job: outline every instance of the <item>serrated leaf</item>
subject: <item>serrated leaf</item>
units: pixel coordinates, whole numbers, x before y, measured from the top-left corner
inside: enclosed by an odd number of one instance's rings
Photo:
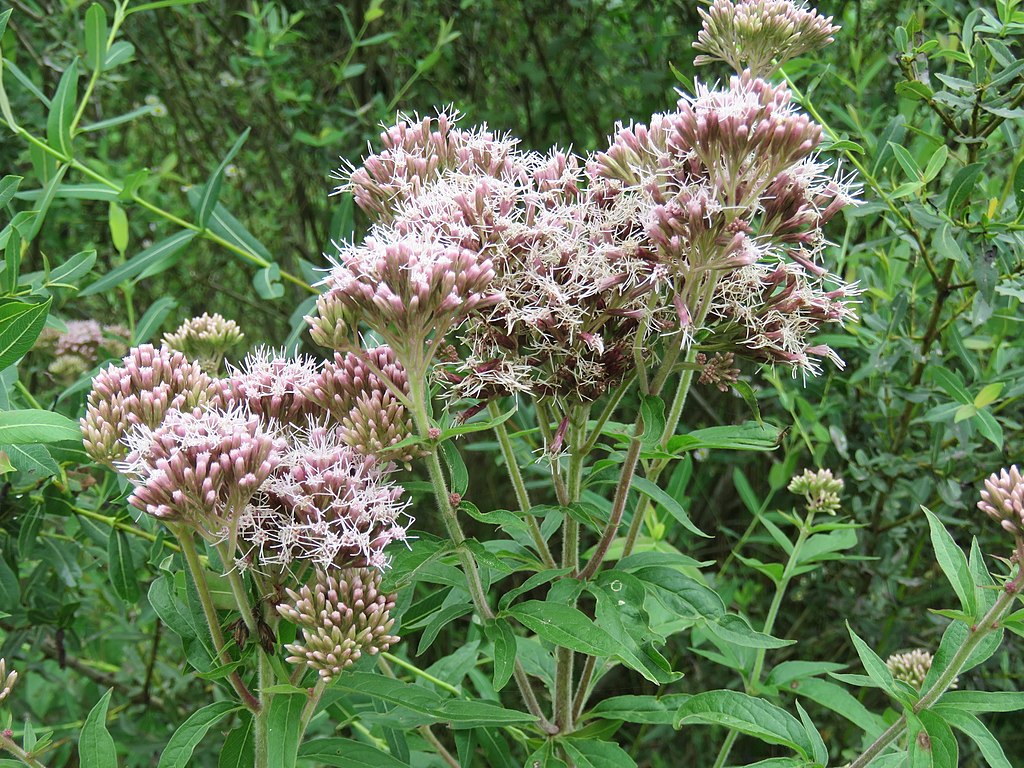
[[[721,690],[698,694],[692,697],[681,706],[676,715],[676,728],[686,724],[697,723],[724,726],[769,743],[786,746],[796,751],[804,758],[809,758],[814,749],[801,723],[792,715],[767,701],[736,691]]]
[[[52,300],[48,298],[45,302],[34,304],[19,302],[10,302],[0,305],[0,371],[13,364],[32,348],[42,329],[48,315]]]
[[[610,657],[616,655],[618,648],[613,638],[579,610],[567,605],[560,605],[537,600],[530,600],[509,608],[507,613],[543,639],[555,645],[595,656]]]
[[[0,444],[0,451],[6,454],[13,469],[40,478],[52,477],[60,473],[60,469],[45,446],[36,444],[15,445],[11,444]]]
[[[109,290],[134,277],[156,263],[176,253],[187,245],[197,234],[191,230],[183,230],[147,248],[124,263],[115,268],[83,290],[80,295],[87,296]]]
[[[464,460],[453,442],[447,441],[438,445],[449,471],[451,491],[460,495],[464,495],[468,489],[469,481],[469,474]]]
[[[79,763],[82,768],[117,768],[117,756],[115,744],[106,727],[106,717],[113,689],[109,689],[94,706],[89,713],[84,723],[78,743],[79,755]]]
[[[940,704],[931,708],[934,712],[942,717],[949,725],[967,735],[976,745],[990,768],[1013,768],[999,742],[978,718],[968,712],[961,711],[955,707]]]
[[[858,636],[847,621],[847,629],[866,672],[873,682],[899,702],[905,697],[897,686],[892,674],[886,665],[876,653]]]
[[[408,768],[407,764],[398,760],[389,754],[364,743],[338,737],[313,739],[303,744],[299,751],[299,759],[314,761],[316,765],[327,766],[335,766],[339,768]]]
[[[52,100],[47,119],[47,142],[50,147],[58,151],[68,158],[72,157],[72,147],[71,124],[74,117],[77,100],[78,68],[78,61],[76,57],[69,65],[62,76]]]
[[[210,704],[200,709],[187,718],[174,733],[162,753],[157,768],[184,768],[189,764],[196,746],[202,741],[210,729],[226,715],[241,708],[237,703],[223,701]]]

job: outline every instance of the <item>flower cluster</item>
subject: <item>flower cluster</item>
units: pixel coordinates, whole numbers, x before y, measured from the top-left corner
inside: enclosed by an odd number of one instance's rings
[[[219,381],[218,403],[225,406],[238,402],[243,403],[255,414],[282,424],[305,425],[309,417],[320,417],[323,411],[304,394],[316,381],[318,374],[318,364],[313,358],[305,356],[289,357],[284,352],[266,348],[259,348],[245,358],[241,365],[236,367],[229,364],[227,376]]]
[[[790,0],[713,0],[709,8],[698,10],[703,21],[703,26],[693,47],[707,54],[696,57],[695,63],[699,65],[721,60],[738,72],[748,68],[757,75],[764,76],[790,59],[823,47],[833,41],[833,36],[840,28],[832,23],[832,17],[822,17],[816,10],[795,4]]]
[[[174,332],[165,334],[162,340],[163,345],[181,352],[189,358],[197,361],[208,372],[212,374],[218,373],[225,353],[244,339],[244,335],[238,325],[232,320],[228,320],[216,313],[212,315],[205,314],[186,320]]]
[[[739,369],[734,367],[735,356],[730,351],[724,354],[716,352],[710,360],[704,353],[697,353],[695,360],[700,367],[699,383],[703,385],[713,385],[723,392],[729,391],[731,385],[737,381],[740,373]]]
[[[920,691],[933,663],[933,654],[923,649],[915,649],[908,652],[893,654],[887,658],[885,664],[895,679],[906,683],[916,690]],[[949,687],[957,688],[957,682],[955,678]]]
[[[239,513],[252,495],[270,475],[278,461],[283,442],[265,429],[260,420],[243,407],[225,411],[215,409],[171,410],[156,429],[141,424],[127,436],[128,456],[117,468],[136,484],[128,503],[155,517],[169,521],[183,521],[214,534]]]
[[[312,562],[320,568],[362,566],[385,568],[389,563],[383,549],[393,541],[404,541],[409,518],[405,511],[409,503],[402,500],[402,488],[386,480],[391,468],[373,457],[358,454],[345,444],[344,430],[313,425],[304,430],[293,432],[289,446],[279,453],[279,468],[262,485],[237,520],[238,537],[243,551],[238,563],[244,567],[289,566],[296,560]]]
[[[323,681],[328,682],[364,655],[374,655],[387,650],[400,639],[390,633],[394,623],[389,614],[394,606],[394,596],[380,593],[380,573],[365,569],[345,569],[336,576],[318,570],[311,584],[303,585],[299,591],[287,590],[290,601],[276,606],[280,615],[302,628],[302,640],[285,646],[292,655],[287,659],[290,663],[301,664],[316,670]]]
[[[313,380],[302,387],[302,395],[325,412],[340,426],[338,433],[345,444],[364,456],[372,455],[383,459],[410,462],[417,454],[411,447],[391,449],[413,434],[413,426],[402,399],[409,395],[408,375],[388,346],[382,346],[358,352],[335,353],[333,361],[327,361]]]
[[[826,513],[835,515],[842,505],[839,496],[845,484],[842,479],[833,477],[831,470],[825,469],[814,471],[807,469],[800,475],[793,478],[788,486],[788,490],[795,494],[804,496],[808,513]]]
[[[985,481],[978,508],[999,523],[1001,527],[1019,539],[1024,538],[1024,478],[1017,466],[1013,465],[1009,468],[993,474]]]
[[[48,372],[61,381],[70,381],[90,369],[103,356],[119,357],[126,354],[130,333],[123,325],[102,325],[95,320],[74,320],[66,322],[66,330],[62,332],[55,328],[44,328],[35,346],[50,352],[54,358],[48,367]]]
[[[126,448],[123,439],[129,430],[136,425],[156,428],[171,409],[190,409],[208,401],[213,393],[213,382],[197,364],[191,362],[180,353],[150,345],[143,345],[131,349],[120,365],[107,368],[96,376],[87,403],[86,415],[81,420],[85,449],[94,460],[110,465],[125,456]]]

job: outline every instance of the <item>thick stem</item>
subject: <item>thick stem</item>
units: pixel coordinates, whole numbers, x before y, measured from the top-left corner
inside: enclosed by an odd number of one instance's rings
[[[456,547],[455,551],[464,572],[471,598],[478,614],[485,619],[493,619],[495,615],[488,602],[475,560],[465,544],[466,539],[453,506],[440,460],[436,443],[430,436],[431,423],[427,392],[425,367],[405,364],[409,377],[413,419],[419,434],[426,442],[429,450],[426,461],[436,503],[447,532]],[[556,732],[555,728],[545,717],[522,663],[516,659],[513,674],[525,703],[531,714],[538,718],[541,728],[550,733]]]
[[[258,672],[260,699],[261,709],[254,716],[254,768],[271,768],[269,761],[269,713],[271,701],[273,694],[266,691],[275,683],[274,673],[268,656],[261,647],[257,652],[259,661]]]
[[[300,743],[315,713],[320,700],[326,688],[326,683],[319,676],[312,690],[308,694],[308,698],[301,714],[299,736]]]
[[[504,423],[495,425],[494,430],[521,511],[525,518],[538,553],[547,568],[552,569],[556,567],[553,556],[544,538],[537,519],[528,512],[532,507],[523,476],[519,467],[511,441]],[[494,419],[498,418],[501,414],[497,403],[491,402],[488,407],[489,412]]]
[[[258,631],[248,594],[239,572],[234,567],[227,571],[227,577],[237,606],[244,622],[251,635],[255,637]],[[224,567],[229,568],[229,563],[225,549],[221,544],[217,548],[221,556]]]
[[[987,635],[999,628],[1001,618],[1014,601],[1024,586],[1024,567],[1019,567],[1017,576],[1004,586],[1002,593],[983,618],[970,628],[970,634],[950,661],[948,666],[931,687],[914,705],[913,712],[916,714],[926,709],[936,702],[956,678],[974,650]],[[848,768],[865,768],[879,755],[903,732],[907,724],[905,715],[901,717],[879,736],[856,760],[849,764]]]
[[[175,533],[197,591],[219,662],[225,665],[233,661],[226,651],[224,638],[219,619],[205,575],[205,571],[200,561],[191,529],[175,526],[170,529]],[[261,702],[249,691],[236,670],[227,677],[243,704],[254,713],[260,713]]]

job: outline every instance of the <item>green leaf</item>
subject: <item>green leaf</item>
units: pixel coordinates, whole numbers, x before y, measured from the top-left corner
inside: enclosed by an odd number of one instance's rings
[[[63,263],[53,268],[50,272],[46,285],[53,287],[72,287],[79,278],[89,273],[96,260],[96,250],[86,250],[78,253],[69,258]]]
[[[993,414],[987,410],[982,410],[977,413],[972,423],[976,425],[980,433],[988,440],[993,443],[998,450],[1002,451],[1004,439],[1002,427]]]
[[[531,600],[511,607],[507,613],[543,639],[556,645],[591,655],[605,657],[615,656],[618,649],[614,639],[578,609],[565,605],[559,605],[537,600]]]
[[[835,712],[864,730],[869,738],[875,738],[885,729],[886,723],[881,717],[869,711],[861,702],[840,686],[825,680],[814,678],[807,678],[779,688],[805,697]]]
[[[945,392],[955,400],[963,404],[971,404],[973,399],[968,392],[959,374],[942,367],[935,365],[926,367],[925,374]]]
[[[0,38],[2,38],[6,29],[9,19],[13,12],[13,9],[9,9],[3,12],[0,12]]]
[[[678,501],[647,478],[639,477],[634,477],[632,487],[658,504],[664,509],[687,530],[696,535],[707,538],[713,538],[708,534],[704,533],[691,521],[689,515]]]
[[[189,764],[196,746],[202,741],[212,726],[229,713],[241,709],[238,704],[226,701],[212,703],[195,712],[182,723],[175,732],[162,753],[157,768],[184,768]],[[271,704],[271,715],[274,710]]]
[[[632,695],[614,696],[601,701],[585,714],[585,718],[598,717],[609,720],[622,720],[627,722],[657,725],[673,725],[677,710],[690,698],[690,694],[671,694],[666,696]]]
[[[967,558],[938,518],[928,508],[922,507],[929,524],[931,539],[938,563],[957,596],[965,613],[976,617],[977,609],[975,590]]]
[[[389,754],[367,744],[349,739],[337,737],[313,739],[303,744],[299,751],[299,759],[312,761],[319,766],[336,766],[340,768],[408,768],[407,764],[400,761]]]
[[[20,176],[8,175],[0,179],[0,209],[5,208],[13,198],[24,178]]]
[[[218,203],[214,208],[207,226],[209,230],[251,255],[268,263],[274,260],[269,250],[252,235],[222,204]],[[194,187],[188,190],[187,196],[190,203],[194,207],[198,205],[201,191]]]
[[[1018,220],[1024,212],[1024,161],[1018,165],[1014,175],[1013,184],[1013,189],[1017,206]]]
[[[947,195],[946,212],[952,219],[961,204],[968,200],[984,168],[984,164],[979,162],[968,165],[957,172],[950,184]]]
[[[802,724],[788,712],[764,700],[736,691],[721,690],[698,694],[692,697],[681,706],[676,715],[676,728],[686,724],[697,723],[724,726],[769,743],[788,747],[796,751],[804,758],[809,758],[814,750]]]
[[[48,315],[52,300],[48,298],[45,302],[34,304],[19,302],[10,302],[0,305],[0,371],[13,364],[32,348],[42,329]]]
[[[493,644],[493,686],[496,691],[502,690],[513,674],[516,657],[517,647],[516,637],[511,627],[504,618],[496,618],[485,625],[486,634]]]
[[[916,714],[924,727],[924,734],[920,733],[911,743],[910,753],[912,766],[915,759],[914,750],[930,755],[930,762],[926,763],[934,768],[958,768],[959,764],[957,742],[948,724],[937,714],[928,710],[924,710]]]
[[[466,465],[454,443],[449,440],[439,445],[440,451],[449,470],[451,485],[450,490],[456,494],[464,495],[468,489],[469,475]]]
[[[662,398],[644,394],[641,401],[641,413],[643,424],[643,430],[640,441],[645,449],[655,449],[660,442],[665,425],[665,404]]]
[[[218,201],[225,169],[241,148],[250,134],[250,128],[247,129],[240,135],[209,178],[202,190],[195,208],[200,227],[206,227],[212,213]]]
[[[276,768],[294,768],[301,737],[300,733],[302,713],[308,698],[302,694],[275,694],[272,698],[267,716],[267,751],[270,765]]]
[[[0,443],[15,444],[69,442],[81,442],[82,438],[80,429],[77,423],[60,414],[50,411],[38,409],[0,411]]]
[[[562,741],[562,746],[577,768],[636,768],[636,763],[629,754],[618,745],[611,742],[595,740],[567,740]]]
[[[86,55],[85,60],[87,67],[93,70],[100,70],[105,60],[107,51],[107,23],[105,9],[98,3],[94,3],[87,11],[85,19],[85,43]]]
[[[109,228],[111,235],[111,241],[118,252],[123,256],[127,249],[129,242],[129,228],[127,215],[123,207],[115,201],[111,201],[109,205],[108,220]]]
[[[149,341],[161,326],[169,312],[177,307],[177,301],[170,297],[165,296],[160,298],[150,306],[136,325],[132,340],[133,346]]]
[[[115,268],[83,290],[80,295],[87,296],[109,290],[134,277],[156,263],[178,252],[194,239],[196,233],[191,230],[183,230],[147,248],[124,263]]]
[[[280,266],[276,263],[271,263],[270,265],[257,271],[254,275],[252,280],[254,288],[259,296],[266,300],[271,300],[283,297],[285,291],[284,286],[280,281]]]
[[[920,168],[908,150],[901,145],[896,143],[890,142],[892,151],[897,161],[911,180],[918,181],[922,179],[922,173]]]
[[[887,666],[875,652],[858,636],[847,621],[847,628],[859,657],[870,679],[895,699],[902,702],[907,698],[900,690]]]
[[[50,147],[70,158],[72,154],[71,125],[75,112],[77,102],[78,60],[76,57],[69,65],[62,76],[52,100],[47,119],[47,142]]]
[[[6,454],[11,465],[16,470],[38,478],[52,477],[58,474],[60,469],[45,446],[36,444],[16,445],[0,444],[0,451]]]
[[[228,734],[221,749],[218,761],[218,768],[252,768],[254,761],[254,719],[247,711],[241,714],[242,723]]]
[[[938,704],[931,709],[940,716],[950,725],[965,734],[975,743],[986,762],[992,768],[1013,768],[999,742],[978,718],[968,712],[961,711],[955,707]]]
[[[129,604],[136,604],[140,597],[140,589],[130,546],[127,536],[122,530],[112,527],[108,543],[108,565],[110,577],[115,593],[124,601]]]
[[[943,144],[932,155],[928,161],[923,175],[923,179],[926,183],[932,181],[940,173],[948,158],[948,150],[947,146]]]
[[[84,723],[79,740],[79,763],[82,768],[117,768],[117,756],[115,744],[106,727],[106,717],[113,689],[109,689],[91,710]]]
[[[1012,712],[1024,710],[1024,692],[995,691],[953,690],[949,690],[942,695],[939,703],[950,705],[961,711],[976,712]]]
[[[974,400],[975,407],[979,409],[983,408],[994,402],[998,398],[1004,387],[1004,382],[994,382],[983,387]]]
[[[696,430],[684,435],[677,435],[670,439],[667,450],[672,453],[701,449],[742,450],[774,450],[778,445],[781,433],[778,427],[753,421],[738,425],[712,427]]]
[[[107,71],[131,60],[134,56],[135,50],[134,46],[126,41],[117,41],[110,47],[105,60],[103,70]]]

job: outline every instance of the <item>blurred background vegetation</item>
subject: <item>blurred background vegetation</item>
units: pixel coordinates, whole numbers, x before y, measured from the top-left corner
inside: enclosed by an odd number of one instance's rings
[[[914,647],[935,648],[946,621],[927,609],[951,606],[951,596],[934,563],[921,504],[942,515],[965,547],[976,534],[987,553],[1006,550],[999,532],[973,509],[982,478],[1023,457],[1024,345],[1021,341],[1021,92],[1019,30],[963,30],[974,4],[944,0],[916,3],[882,1],[821,4],[844,28],[833,46],[786,69],[861,172],[866,205],[833,222],[828,258],[863,288],[860,326],[829,341],[843,352],[848,368],[805,382],[771,372],[751,377],[763,418],[791,428],[774,454],[706,456],[674,488],[699,526],[723,534],[705,544],[668,525],[652,532],[694,556],[727,564],[716,587],[756,618],[762,615],[770,583],[729,554],[739,544],[745,557],[774,558],[765,529],[749,526],[755,515],[795,505],[783,488],[804,466],[829,466],[846,480],[846,512],[864,526],[852,554],[799,581],[776,626],[777,635],[802,639],[793,656],[848,663],[854,658],[843,622],[848,619],[882,656]],[[689,88],[698,15],[692,0],[461,0],[321,3],[215,1],[166,5],[128,17],[118,38],[127,44],[99,78],[81,124],[99,126],[76,139],[75,158],[107,179],[137,183],[135,199],[59,188],[24,258],[23,272],[59,264],[76,252],[95,248],[97,277],[179,230],[174,217],[193,222],[188,190],[204,183],[245,129],[249,138],[225,168],[220,203],[260,246],[248,249],[296,280],[257,273],[252,263],[203,236],[118,288],[79,297],[74,290],[56,290],[52,313],[59,321],[92,318],[128,326],[136,341],[155,338],[191,315],[217,311],[241,323],[250,342],[279,345],[299,327],[314,283],[332,239],[358,236],[365,224],[345,197],[331,197],[331,169],[360,157],[397,110],[427,112],[446,104],[541,151],[554,144],[585,152],[602,148],[616,121],[641,121],[674,105],[676,87]],[[3,620],[5,656],[30,672],[19,694],[26,717],[55,726],[70,756],[76,725],[109,684],[123,693],[118,742],[136,744],[127,765],[147,765],[194,703],[190,682],[149,607],[115,600],[104,587],[110,520],[136,525],[115,502],[96,510],[74,500],[91,483],[83,473],[35,474],[20,468],[4,477],[0,501],[6,592],[24,608]],[[47,103],[73,59],[83,55],[87,2],[16,0],[2,45],[11,111],[32,133],[45,134]],[[2,222],[33,206],[53,173],[53,160],[3,129],[0,170],[26,177]],[[45,352],[35,352],[18,370],[23,389],[75,416],[84,388],[53,377]],[[1016,637],[959,686],[1016,690],[1021,683],[1021,643]],[[744,400],[709,387],[695,393],[688,428],[749,418]],[[681,645],[670,655],[687,691],[729,683],[729,672]],[[508,504],[489,453],[481,451],[470,494],[483,509]],[[645,727],[637,741],[641,765],[673,765],[675,731]],[[166,554],[162,540],[131,535],[139,582],[146,583]],[[1024,735],[1012,716],[989,720],[1014,764],[1024,764]],[[805,701],[837,750],[857,747],[839,720]],[[606,692],[655,692],[625,673]],[[111,235],[118,208],[128,223],[127,245]],[[453,646],[441,640],[419,664],[438,662]],[[64,184],[89,182],[72,167]],[[880,708],[883,699],[869,692],[863,703]],[[687,731],[688,738],[711,738],[711,731]]]

